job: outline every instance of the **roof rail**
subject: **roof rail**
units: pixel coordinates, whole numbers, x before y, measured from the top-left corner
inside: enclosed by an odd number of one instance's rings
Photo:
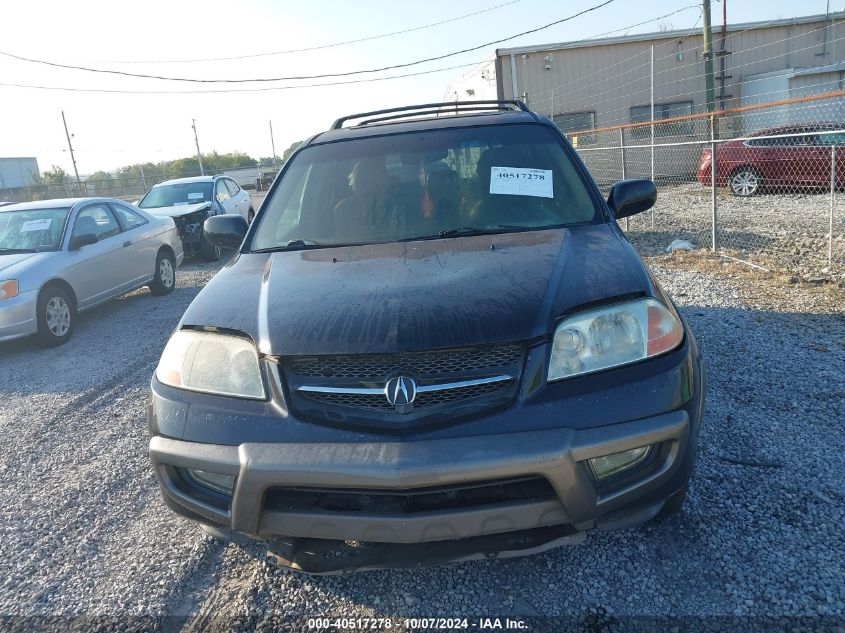
[[[400,107],[354,114],[339,118],[332,125],[330,130],[337,130],[342,128],[345,122],[355,119],[367,119],[356,124],[356,126],[361,126],[404,118],[436,114],[445,114],[494,111],[518,111],[529,112],[528,107],[520,100],[478,100],[474,101],[456,101],[424,104]],[[390,115],[376,118],[369,118],[377,115]]]

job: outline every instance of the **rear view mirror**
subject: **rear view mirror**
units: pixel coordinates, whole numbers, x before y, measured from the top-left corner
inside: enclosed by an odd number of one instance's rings
[[[656,203],[657,191],[654,182],[648,179],[632,179],[617,182],[612,187],[607,200],[607,204],[613,211],[616,219],[627,217],[640,213],[651,208]]]
[[[247,222],[242,216],[235,214],[224,214],[211,217],[205,220],[203,227],[206,238],[212,245],[227,249],[235,249],[239,248],[247,232],[248,226]]]
[[[77,250],[85,246],[94,244],[98,242],[98,238],[96,234],[90,233],[85,233],[72,237],[72,238],[69,244],[69,250]]]

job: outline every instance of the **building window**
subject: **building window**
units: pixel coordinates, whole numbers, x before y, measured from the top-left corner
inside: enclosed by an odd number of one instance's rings
[[[574,112],[572,113],[562,113],[553,115],[553,122],[565,133],[595,129],[595,112]]]
[[[693,101],[654,104],[654,115],[655,121],[688,115],[692,115]],[[693,131],[693,125],[691,121],[683,121],[671,124],[655,124],[655,136],[674,136],[691,135]],[[649,122],[651,115],[651,105],[630,107],[630,119],[631,123]],[[639,139],[651,137],[650,127],[644,127],[632,128],[632,137]]]

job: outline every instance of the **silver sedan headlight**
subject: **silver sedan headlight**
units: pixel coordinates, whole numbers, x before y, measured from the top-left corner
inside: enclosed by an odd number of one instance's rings
[[[195,391],[221,395],[255,399],[265,399],[265,392],[255,345],[249,339],[225,334],[187,330],[181,330],[172,335],[166,346],[156,370],[158,381],[170,386]]]
[[[659,355],[676,348],[683,341],[683,328],[676,315],[660,302],[653,299],[640,299],[590,310],[563,319],[556,328],[551,354],[548,380],[553,381],[616,367]]]

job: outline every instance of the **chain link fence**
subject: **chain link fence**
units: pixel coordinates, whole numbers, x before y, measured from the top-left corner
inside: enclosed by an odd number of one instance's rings
[[[658,202],[652,211],[621,221],[631,240],[645,255],[663,252],[677,238],[754,265],[811,278],[845,278],[845,204],[841,189],[845,186],[845,120],[843,106],[844,90],[687,116],[566,133],[605,194],[616,180],[628,178],[652,178],[658,186]]]
[[[129,176],[116,175],[111,178],[103,180],[83,180],[79,182],[73,179],[68,179],[61,183],[43,183],[14,188],[0,188],[0,202],[23,202],[61,198],[97,196],[118,198],[132,203],[141,198],[150,187],[166,180],[200,176],[200,171],[175,173],[147,173]],[[223,174],[232,178],[243,188],[260,193],[268,189],[280,167],[267,166],[215,171],[206,170],[204,175]]]

